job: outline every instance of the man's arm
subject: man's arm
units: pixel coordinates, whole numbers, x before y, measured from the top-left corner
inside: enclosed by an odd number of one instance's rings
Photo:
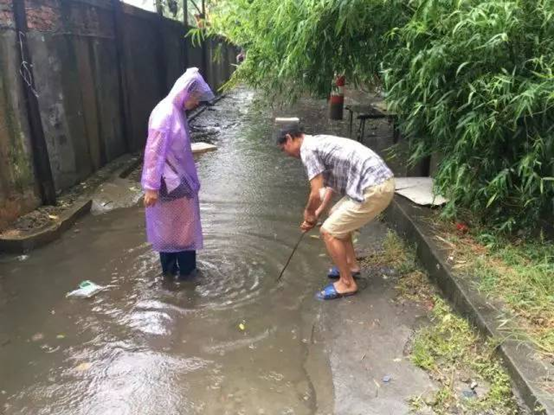
[[[321,215],[327,208],[333,196],[333,192],[332,188],[328,187],[325,187],[324,194],[322,201],[320,205],[317,209],[315,213],[315,214],[318,219]]]
[[[310,185],[311,189],[307,204],[304,213],[304,222],[301,227],[305,231],[309,230],[315,226],[317,222],[316,211],[321,203],[320,195],[320,191],[323,187],[323,178],[322,174],[318,174],[310,180]]]

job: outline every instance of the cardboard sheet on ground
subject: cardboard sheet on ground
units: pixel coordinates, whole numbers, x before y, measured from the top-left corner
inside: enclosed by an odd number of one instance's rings
[[[447,199],[439,195],[433,195],[433,179],[428,177],[396,177],[396,188],[395,192],[409,199],[418,205],[429,206],[440,206],[446,203]]]

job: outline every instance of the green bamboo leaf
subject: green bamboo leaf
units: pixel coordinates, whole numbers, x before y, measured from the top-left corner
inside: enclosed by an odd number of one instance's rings
[[[462,69],[469,64],[471,63],[469,61],[465,61],[467,62],[462,63],[458,68],[456,72],[456,77],[457,77]]]

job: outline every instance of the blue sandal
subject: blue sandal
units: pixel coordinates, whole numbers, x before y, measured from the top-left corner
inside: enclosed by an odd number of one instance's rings
[[[335,266],[334,266],[328,270],[328,278],[334,279],[338,279],[340,277],[340,273],[337,267]],[[353,279],[354,278],[361,278],[361,272],[359,271],[355,272],[352,272]]]
[[[335,288],[333,283],[327,285],[323,290],[317,293],[316,294],[316,298],[319,300],[331,300],[346,297],[355,295],[357,292],[338,293]]]

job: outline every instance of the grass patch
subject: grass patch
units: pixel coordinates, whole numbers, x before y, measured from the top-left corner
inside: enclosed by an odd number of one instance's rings
[[[417,262],[415,253],[415,249],[409,249],[405,242],[393,231],[389,229],[383,243],[383,250],[371,252],[362,262],[363,265],[371,267],[386,266],[394,269],[401,275],[407,274],[417,269]]]
[[[517,325],[520,329],[510,335],[529,340],[549,359],[554,359],[554,244],[544,240],[509,239],[506,237],[489,234],[479,228],[472,229],[467,233],[456,232],[455,225],[447,222],[435,223],[438,238],[449,250],[449,260],[457,273],[470,275],[477,278],[479,289],[491,298],[502,302],[517,318]]]
[[[414,245],[410,246],[395,232],[389,229],[383,243],[383,247],[380,251],[372,252],[362,261],[362,265],[366,267],[383,267],[392,268],[399,276],[398,282],[396,288],[399,294],[399,301],[413,301],[424,304],[427,309],[433,308],[433,296],[435,292],[434,287],[430,284],[426,273],[422,271],[418,264]]]
[[[505,415],[518,413],[518,408],[512,394],[510,380],[495,355],[495,347],[493,343],[481,340],[466,320],[454,315],[449,307],[442,299],[435,297],[435,305],[430,315],[432,324],[418,332],[414,341],[412,352],[412,361],[418,366],[430,372],[431,376],[440,384],[439,390],[432,396],[425,399],[419,397],[412,400],[413,410],[420,410],[426,407],[432,409],[435,414],[451,414],[455,413],[472,415],[483,414]],[[463,392],[471,394],[475,390],[475,395],[471,397],[464,397]],[[478,385],[471,389],[472,382]]]
[[[386,266],[394,269],[398,275],[397,289],[399,301],[415,301],[429,310],[430,324],[417,331],[412,342],[410,355],[414,364],[429,372],[432,379],[440,385],[437,391],[423,396],[414,397],[411,402],[414,412],[423,411],[436,414],[497,415],[507,415],[518,414],[518,406],[513,396],[509,377],[495,354],[495,344],[489,341],[485,341],[476,333],[468,322],[452,313],[451,309],[437,294],[426,273],[421,270],[417,261],[415,247],[409,245],[394,232],[389,231],[384,241],[382,250],[365,257],[364,266],[379,267]],[[467,398],[463,393],[472,395]]]
[[[362,265],[368,267],[376,267],[385,266],[393,269],[400,277],[396,286],[399,296],[400,301],[413,301],[424,304],[430,310],[433,306],[433,296],[435,292],[433,286],[429,283],[428,276],[421,269],[418,264],[416,256],[416,251],[414,246],[410,246],[392,230],[388,230],[387,234],[384,240],[382,250],[370,253],[363,261]]]

